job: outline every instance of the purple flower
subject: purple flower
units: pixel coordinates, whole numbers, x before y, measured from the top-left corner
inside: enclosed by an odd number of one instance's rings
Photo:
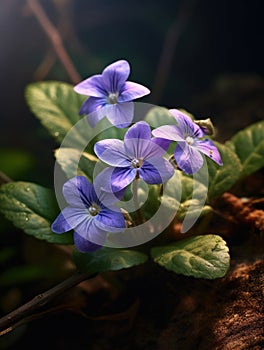
[[[125,228],[125,221],[120,209],[113,205],[113,195],[109,201],[109,194],[101,190],[99,181],[99,185],[98,187],[96,178],[93,185],[89,182],[87,178],[83,176],[76,176],[65,183],[63,187],[63,194],[65,199],[68,204],[60,213],[51,226],[52,231],[60,234],[74,229],[74,242],[77,249],[82,252],[88,252],[96,250],[101,247],[104,243],[108,232],[122,232]]]
[[[149,89],[135,82],[126,81],[130,73],[130,67],[128,62],[124,60],[119,60],[104,69],[101,75],[97,74],[81,82],[74,87],[74,91],[80,94],[90,96],[83,104],[80,110],[80,114],[86,114],[88,117],[88,121],[93,128],[103,117],[107,117],[110,122],[117,127],[121,128],[129,126],[133,120],[134,106],[132,100],[142,97],[150,93]]]
[[[113,167],[110,180],[111,182],[113,192],[117,192],[123,189],[131,183],[135,178],[139,177],[147,183],[150,184],[158,184],[163,183],[169,179],[174,174],[174,169],[170,162],[162,157],[169,145],[169,141],[157,138],[151,138],[151,130],[149,125],[145,122],[141,121],[136,123],[131,127],[129,128],[124,137],[124,142],[117,139],[108,139],[97,142],[94,147],[94,150],[97,156],[104,162]]]
[[[177,141],[177,145],[174,152],[174,156],[178,166],[187,174],[192,174],[197,172],[202,167],[204,160],[202,153],[209,157],[219,165],[223,165],[220,154],[218,150],[211,140],[207,139],[203,139],[206,135],[202,128],[193,122],[188,116],[176,109],[171,109],[170,112],[175,119],[178,125],[167,125],[161,126],[152,131],[154,136],[173,141]]]

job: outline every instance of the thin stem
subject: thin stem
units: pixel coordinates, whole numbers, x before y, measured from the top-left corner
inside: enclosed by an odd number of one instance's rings
[[[69,289],[83,281],[93,277],[90,274],[78,272],[68,278],[54,287],[43,293],[36,296],[30,301],[8,314],[0,319],[0,336],[8,332],[13,329],[12,325],[16,324],[16,323],[35,311],[44,306],[56,297]]]
[[[138,196],[138,179],[136,178],[132,183],[132,188],[133,200],[135,208],[135,221],[136,225],[139,225],[143,223],[144,221],[141,210],[140,211]]]
[[[43,9],[41,5],[39,4],[37,0],[27,0],[27,3],[33,14],[34,14],[42,28],[47,35],[53,46],[55,52],[59,59],[63,65],[66,71],[74,84],[78,83],[81,79],[72,62],[63,45],[62,39],[58,31],[55,27],[50,21]]]

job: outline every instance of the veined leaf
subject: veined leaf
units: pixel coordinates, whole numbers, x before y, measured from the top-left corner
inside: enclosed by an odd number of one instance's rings
[[[127,268],[144,263],[148,259],[146,255],[140,252],[132,250],[127,249],[111,248],[104,247],[92,253],[82,253],[78,251],[74,251],[73,257],[76,265],[79,271],[83,272],[92,273],[98,273],[113,270],[113,271]]]
[[[9,220],[17,227],[21,229],[26,233],[39,239],[58,244],[72,244],[73,241],[71,233],[67,233],[60,235],[53,233],[50,228],[59,211],[54,192],[51,190],[36,184],[27,182],[13,182],[11,183],[5,184],[0,187],[0,210],[5,216]]]
[[[241,162],[242,166],[241,177],[244,177],[249,175],[264,167],[264,120],[251,125],[243,130],[240,131],[231,138],[231,140],[226,143],[226,145],[233,148]]]
[[[165,246],[156,247],[152,248],[151,253],[154,261],[167,269],[179,274],[200,278],[213,279],[225,276],[230,266],[230,261],[229,250],[224,240],[219,235],[206,235],[202,236],[193,237]]]

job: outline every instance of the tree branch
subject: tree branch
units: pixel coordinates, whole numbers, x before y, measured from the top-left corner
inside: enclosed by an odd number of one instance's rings
[[[79,75],[71,61],[71,60],[65,49],[60,35],[58,31],[55,27],[50,21],[43,9],[37,0],[27,0],[27,4],[32,12],[34,14],[42,28],[48,37],[51,42],[55,52],[64,67],[70,78],[74,84],[78,83],[81,79],[80,75]]]
[[[44,306],[56,297],[71,288],[83,281],[95,276],[85,273],[80,273],[76,273],[54,287],[43,293],[36,296],[30,301],[8,314],[0,319],[0,336],[5,334],[13,329],[12,325],[13,325],[38,309]]]

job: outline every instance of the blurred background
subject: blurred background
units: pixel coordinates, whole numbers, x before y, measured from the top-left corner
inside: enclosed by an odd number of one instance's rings
[[[264,48],[263,14],[264,6],[262,0],[223,0],[219,1],[201,0],[136,0],[127,2],[119,0],[0,0],[0,71],[1,81],[0,170],[14,180],[32,181],[47,187],[53,187],[54,149],[58,146],[29,110],[24,97],[26,84],[36,81],[58,80],[74,84],[90,75],[101,73],[105,66],[119,59],[126,59],[132,65],[129,79],[149,87],[152,93],[141,101],[172,108],[183,108],[195,115],[196,119],[211,118],[217,129],[217,140],[224,142],[240,129],[263,118],[264,112]],[[36,291],[35,282],[41,274],[28,266],[19,274],[20,281],[11,269],[26,264],[35,264],[36,256],[32,255],[36,243],[23,235],[1,216],[0,225],[2,247],[7,246],[0,258],[2,273],[8,266],[10,275],[0,277],[0,286],[4,287],[0,300],[0,311],[6,313]],[[66,69],[54,48],[50,36],[54,35],[54,29],[59,35],[64,49],[73,67],[72,74]],[[39,260],[45,261],[47,252],[38,245],[36,249]]]
[[[139,82],[149,87],[153,93],[143,100],[170,108],[184,108],[194,114],[197,118],[210,116],[218,129],[218,138],[223,140],[233,135],[235,131],[252,121],[263,118],[264,33],[262,20],[264,6],[261,0],[244,1],[176,0],[135,0],[131,2],[99,0],[28,0],[0,0],[0,34],[1,52],[0,57],[1,91],[0,168],[16,180],[21,179],[37,181],[47,185],[52,185],[53,177],[53,141],[29,110],[24,98],[24,89],[28,83],[41,80],[57,80],[74,83],[56,54],[46,32],[49,28],[43,29],[32,4],[39,4],[51,23],[60,34],[64,47],[78,74],[81,79],[100,72],[107,65],[121,58],[128,60],[131,65],[130,80]]]

